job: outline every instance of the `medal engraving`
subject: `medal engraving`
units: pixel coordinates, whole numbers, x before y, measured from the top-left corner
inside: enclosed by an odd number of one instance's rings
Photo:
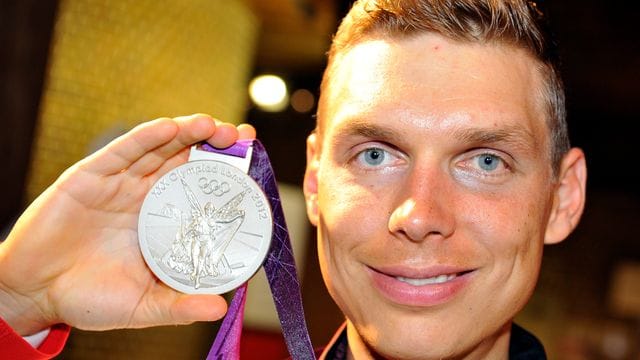
[[[147,195],[141,208],[138,227],[140,247],[146,262],[157,277],[170,287],[185,293],[221,294],[234,289],[248,280],[262,264],[270,245],[272,230],[272,219],[268,201],[258,185],[246,174],[234,167],[222,162],[210,160],[199,160],[186,163],[172,170],[157,181]]]

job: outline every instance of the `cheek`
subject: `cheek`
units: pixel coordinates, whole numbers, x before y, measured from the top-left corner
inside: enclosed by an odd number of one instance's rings
[[[318,208],[320,216],[319,236],[322,240],[325,252],[330,252],[328,260],[334,262],[341,261],[346,262],[352,258],[364,256],[368,248],[382,238],[388,233],[388,223],[390,203],[393,196],[391,189],[396,188],[390,184],[392,180],[377,177],[378,181],[370,180],[363,176],[358,177],[343,166],[324,166],[324,172],[319,173],[318,194]]]
[[[323,229],[328,232],[329,239],[333,241],[340,238],[340,246],[355,246],[359,243],[364,242],[382,229],[386,229],[386,214],[382,205],[384,199],[377,187],[354,182],[349,175],[335,172],[324,177],[319,184],[318,199],[318,204],[323,224]]]
[[[466,204],[464,208],[469,209],[462,220],[473,234],[481,234],[478,239],[489,249],[495,249],[494,254],[528,251],[539,248],[542,243],[548,219],[550,206],[550,200],[543,195],[549,192],[538,184],[529,184],[529,186],[521,186],[511,191],[487,194],[477,194],[470,196],[465,196]]]
[[[522,306],[533,290],[538,275],[542,254],[544,235],[548,214],[548,205],[543,199],[522,193],[488,199],[477,199],[472,208],[485,210],[472,212],[466,218],[467,228],[473,237],[478,239],[481,250],[490,261],[491,266],[488,270],[492,274],[494,293],[505,295],[505,301],[511,298],[514,307]],[[541,194],[539,187],[536,191],[529,194]]]
[[[318,226],[318,250],[321,270],[326,286],[334,300],[344,313],[354,317],[360,318],[359,306],[361,295],[364,290],[358,286],[364,283],[360,260],[367,254],[367,250],[379,235],[381,231],[385,233],[387,228],[379,197],[375,196],[376,192],[365,185],[353,183],[349,176],[341,175],[338,171],[320,178],[318,196],[319,221]]]

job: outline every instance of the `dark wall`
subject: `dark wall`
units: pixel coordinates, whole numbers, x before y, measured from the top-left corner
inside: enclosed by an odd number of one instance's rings
[[[628,2],[563,0],[548,3],[555,31],[559,42],[568,97],[568,115],[573,144],[584,148],[587,153],[590,177],[589,190],[602,190],[623,191],[636,196],[640,194],[640,172],[635,171],[634,156],[637,146],[636,124],[640,113],[640,46],[638,24],[640,11],[631,8]]]
[[[0,176],[0,186],[2,197],[0,204],[0,231],[11,222],[23,206],[24,187],[35,123],[38,115],[38,107],[44,77],[49,45],[57,4],[56,0],[5,0],[0,3],[0,44],[1,48],[0,65],[0,160],[3,165],[3,176]]]
[[[584,216],[575,233],[566,241],[557,246],[548,247],[545,261],[550,265],[542,280],[555,277],[562,279],[563,285],[555,289],[563,295],[569,312],[601,318],[612,316],[608,301],[613,271],[616,265],[624,261],[640,262],[640,232],[637,223],[640,218],[640,173],[637,169],[638,136],[637,132],[640,109],[640,44],[637,25],[640,12],[629,7],[629,3],[619,2],[565,0],[546,2],[559,44],[567,92],[569,129],[573,144],[585,149],[588,166],[588,183],[587,204]]]

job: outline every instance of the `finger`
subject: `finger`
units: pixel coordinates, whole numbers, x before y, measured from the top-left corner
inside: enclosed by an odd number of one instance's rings
[[[171,158],[162,163],[155,171],[151,172],[146,176],[146,180],[150,181],[149,185],[153,184],[161,177],[173,169],[187,162],[190,154],[190,148],[186,148],[181,151]]]
[[[139,125],[127,133],[119,137],[97,152],[81,161],[78,165],[84,169],[91,172],[102,175],[111,175],[129,167],[147,153],[152,150],[174,138],[178,128],[173,120],[166,118],[162,118]]]
[[[219,148],[224,148],[228,147],[232,145],[238,140],[239,132],[237,128],[233,125],[228,123],[219,123],[216,127],[215,133],[207,139],[207,142],[213,146]]]
[[[246,140],[252,140],[256,138],[256,131],[254,127],[248,124],[240,124],[237,128],[239,135],[239,139]]]
[[[177,125],[178,129],[173,139],[142,156],[141,158],[130,166],[128,170],[134,176],[144,176],[153,173],[167,161],[179,153],[193,144],[209,138],[218,131],[212,118],[206,115],[197,115],[193,116],[176,118],[174,121]]]

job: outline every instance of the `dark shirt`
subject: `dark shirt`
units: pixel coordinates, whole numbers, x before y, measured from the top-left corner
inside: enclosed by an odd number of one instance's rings
[[[541,343],[535,336],[516,324],[512,324],[512,329],[509,350],[509,360],[546,360],[546,356],[543,345]]]
[[[539,340],[533,335],[518,325],[513,324],[511,333],[509,349],[509,360],[547,360],[544,348]],[[326,356],[326,360],[343,360],[347,358],[348,349],[348,345],[346,328],[344,325],[338,334],[334,338],[330,344]]]

